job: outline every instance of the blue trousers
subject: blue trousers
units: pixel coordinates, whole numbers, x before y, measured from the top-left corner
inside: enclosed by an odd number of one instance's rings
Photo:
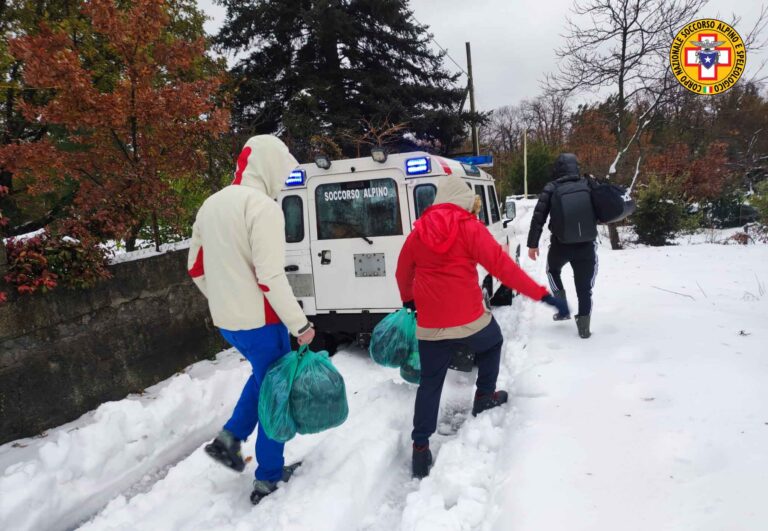
[[[258,420],[258,405],[259,393],[265,374],[272,363],[291,351],[289,335],[285,326],[281,324],[274,324],[251,330],[237,331],[220,330],[224,339],[239,351],[252,365],[252,374],[246,382],[232,415],[224,427],[238,439],[244,441],[250,436],[258,424],[258,431],[255,449],[257,465],[255,475],[258,480],[277,481],[281,479],[284,462],[283,452],[285,444],[269,439]]]
[[[492,394],[496,389],[503,338],[500,328],[496,320],[492,319],[491,323],[482,330],[467,338],[436,341],[419,341],[419,353],[421,365],[421,375],[415,403],[413,442],[419,446],[428,445],[429,437],[436,431],[441,394],[447,371],[453,355],[459,346],[465,347],[476,354],[475,362],[478,367],[477,385],[477,393],[483,395]]]

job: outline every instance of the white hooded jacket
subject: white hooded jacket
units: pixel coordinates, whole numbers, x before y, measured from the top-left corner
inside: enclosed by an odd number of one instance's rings
[[[259,328],[269,324],[284,323],[294,336],[300,335],[311,326],[294,296],[285,273],[284,215],[276,199],[286,179],[299,164],[279,138],[269,135],[259,135],[248,140],[238,159],[237,169],[233,183],[208,198],[197,213],[188,260],[189,272],[198,287],[207,298],[214,324],[220,328],[233,331]]]

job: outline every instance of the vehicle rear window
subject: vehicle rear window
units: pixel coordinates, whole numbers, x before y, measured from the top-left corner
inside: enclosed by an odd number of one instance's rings
[[[328,184],[318,186],[315,192],[318,238],[319,240],[402,235],[402,226],[397,185],[393,179],[385,178]]]
[[[488,218],[488,211],[487,202],[483,185],[475,185],[475,194],[480,196],[482,206],[480,211],[478,215],[480,220],[486,225],[489,225]]]
[[[304,227],[303,202],[301,196],[286,196],[282,202],[282,208],[285,220],[285,241],[288,243],[297,243],[304,240]]]
[[[490,199],[490,208],[491,222],[496,223],[500,221],[501,217],[499,211],[499,207],[498,200],[496,194],[495,188],[492,186],[488,186],[488,192]]]
[[[417,219],[421,216],[426,209],[433,204],[436,196],[436,187],[432,184],[417,185],[414,191],[415,214]]]

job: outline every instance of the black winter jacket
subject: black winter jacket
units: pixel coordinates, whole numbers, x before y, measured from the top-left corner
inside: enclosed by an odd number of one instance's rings
[[[554,164],[553,173],[553,180],[546,184],[540,195],[533,214],[527,242],[528,248],[538,248],[541,235],[551,209],[551,198],[556,186],[560,183],[582,179],[576,156],[572,154],[565,153],[558,156]]]

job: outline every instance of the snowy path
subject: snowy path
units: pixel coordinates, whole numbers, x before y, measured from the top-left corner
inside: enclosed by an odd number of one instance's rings
[[[254,508],[248,500],[254,462],[239,476],[212,462],[201,449],[229,414],[248,369],[232,352],[223,353],[215,363],[203,362],[140,396],[104,405],[75,422],[51,431],[47,437],[0,446],[0,530],[71,529],[91,517],[80,529],[89,530],[337,530],[396,530],[632,531],[636,530],[757,531],[768,529],[768,506],[761,502],[768,483],[768,295],[757,284],[768,282],[768,248],[701,245],[612,252],[602,247],[592,339],[579,340],[573,322],[553,323],[547,307],[517,298],[512,307],[494,311],[507,339],[498,385],[510,391],[511,404],[474,418],[467,414],[471,404],[472,376],[450,371],[443,398],[440,427],[432,442],[437,461],[430,477],[420,482],[409,478],[410,430],[415,387],[401,381],[396,370],[374,366],[362,351],[350,348],[333,358],[347,383],[351,415],[344,425],[327,433],[297,438],[287,445],[287,459],[305,462],[291,481]],[[523,267],[543,280],[543,263],[523,260]],[[246,455],[254,453],[251,441],[244,446]],[[524,206],[518,226],[527,224]]]
[[[763,501],[768,488],[768,297],[757,284],[768,281],[768,247],[697,246],[626,250],[615,254],[603,248],[593,321],[594,336],[587,342],[573,338],[573,324],[558,327],[547,321],[546,308],[537,308],[530,349],[543,364],[518,381],[518,416],[509,424],[497,464],[500,474],[491,513],[483,529],[526,531],[552,530],[637,530],[758,531],[768,529],[768,505]]]
[[[397,371],[373,366],[362,351],[349,350],[334,357],[334,362],[345,377],[350,401],[350,418],[343,426],[328,433],[294,439],[287,446],[287,461],[302,460],[304,464],[291,481],[255,508],[248,501],[251,473],[234,474],[213,463],[200,449],[174,467],[150,489],[131,498],[118,497],[81,530],[125,529],[249,529],[256,520],[267,529],[302,529],[323,530],[416,528],[425,516],[422,498],[445,505],[445,517],[453,519],[451,506],[475,523],[482,521],[488,499],[496,452],[502,442],[500,436],[508,415],[501,411],[478,418],[467,418],[472,396],[472,378],[452,372],[446,387],[440,432],[434,439],[434,448],[439,457],[431,478],[420,483],[409,478],[410,446],[409,435],[415,387],[400,381]],[[468,452],[483,465],[475,467],[470,474],[455,474]],[[506,309],[505,323],[511,323],[515,309]],[[513,369],[507,363],[502,372],[502,383]],[[250,441],[245,454],[253,455]],[[490,432],[497,435],[488,440]]]

